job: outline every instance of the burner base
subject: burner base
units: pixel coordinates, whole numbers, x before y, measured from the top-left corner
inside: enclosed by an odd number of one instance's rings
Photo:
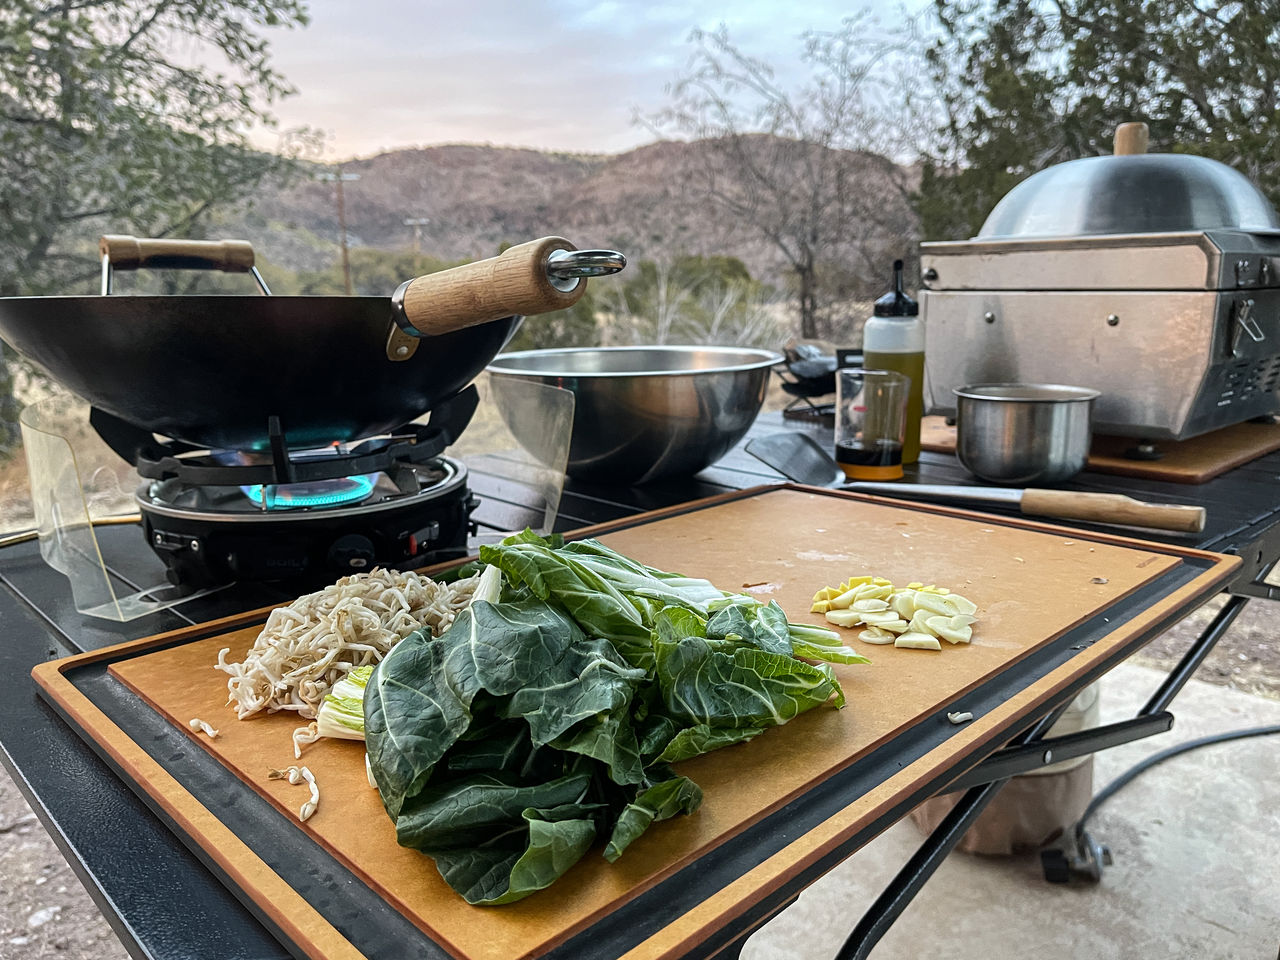
[[[475,532],[469,517],[477,502],[463,485],[444,495],[410,499],[392,508],[373,511],[287,511],[248,523],[213,518],[207,515],[183,516],[170,510],[160,513],[140,499],[146,540],[164,562],[169,582],[195,589],[237,582],[287,581],[298,586],[323,585],[343,576],[370,570],[377,566],[407,569],[467,556],[468,535]]]

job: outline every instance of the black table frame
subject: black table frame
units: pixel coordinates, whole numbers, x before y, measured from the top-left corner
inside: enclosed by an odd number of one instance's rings
[[[0,758],[128,951],[136,957],[266,960],[291,956],[254,916],[51,709],[24,679],[36,663],[291,599],[293,594],[270,585],[242,585],[124,625],[88,620],[74,611],[64,578],[44,565],[33,541],[0,547],[0,663],[21,688],[17,695],[0,699]],[[1245,565],[1227,588],[1232,597],[1135,719],[1065,738],[1043,741],[1043,733],[1075,694],[1065,695],[1003,750],[994,753],[958,780],[936,786],[935,793],[969,787],[969,791],[856,928],[840,957],[865,956],[1008,776],[1168,729],[1168,705],[1250,597],[1280,598],[1280,589],[1264,581],[1280,557],[1280,506],[1274,493],[1280,474],[1279,453],[1266,456],[1203,485],[1180,485],[1085,473],[1069,488],[1127,493],[1147,499],[1205,505],[1210,521],[1203,535],[1146,535],[1149,539],[1240,555]],[[643,488],[612,488],[569,482],[562,502],[558,529],[574,529],[782,478],[743,452],[741,445],[717,464],[693,479],[671,480]],[[492,529],[512,529],[539,519],[505,481],[502,456],[468,459],[472,487],[482,500],[476,519]],[[141,542],[136,528],[116,527],[99,531],[114,574],[131,590],[156,579],[158,563]],[[748,936],[795,898],[792,894],[763,902],[698,949],[697,956],[735,957]],[[973,482],[950,456],[926,453],[907,479],[933,483]],[[765,415],[752,430],[755,436],[783,429],[808,430],[827,443],[830,435],[821,427],[785,423],[776,415]]]

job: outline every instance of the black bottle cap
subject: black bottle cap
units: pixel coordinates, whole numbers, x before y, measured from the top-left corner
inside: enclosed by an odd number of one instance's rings
[[[906,294],[903,288],[903,280],[904,260],[895,260],[893,265],[894,271],[894,288],[874,302],[874,315],[878,317],[907,317],[919,315],[919,306],[917,302]]]

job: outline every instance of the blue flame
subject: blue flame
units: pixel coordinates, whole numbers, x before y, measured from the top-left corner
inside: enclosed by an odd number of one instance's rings
[[[292,509],[333,506],[360,502],[370,495],[376,483],[376,473],[328,480],[276,485],[257,485],[242,486],[241,490],[255,504],[269,509]]]

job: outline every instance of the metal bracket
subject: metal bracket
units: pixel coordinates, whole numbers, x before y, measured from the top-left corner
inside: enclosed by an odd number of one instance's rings
[[[413,281],[409,280],[400,284],[391,296],[391,318],[386,346],[386,354],[388,359],[394,362],[400,362],[410,359],[417,350],[419,341],[423,334],[411,325],[405,315],[403,300],[409,287]]]
[[[1024,774],[1049,765],[1089,755],[1098,751],[1168,731],[1173,727],[1174,717],[1167,710],[1150,716],[1143,716],[1057,737],[1039,740],[1030,744],[1000,750],[947,786],[948,792]]]
[[[402,362],[411,358],[418,348],[421,338],[406,333],[394,320],[389,323],[388,337],[386,344],[386,355],[389,361]]]

